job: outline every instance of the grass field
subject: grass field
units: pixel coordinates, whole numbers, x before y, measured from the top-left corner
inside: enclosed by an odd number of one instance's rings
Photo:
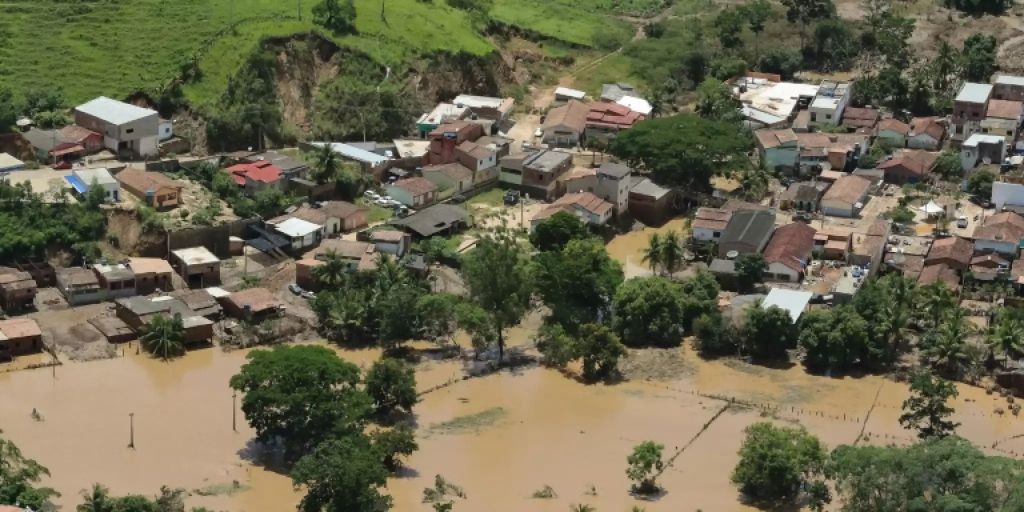
[[[633,28],[626,22],[611,18],[592,9],[581,9],[578,4],[564,1],[538,0],[496,0],[491,14],[496,19],[504,23],[527,29],[547,37],[583,46],[601,46],[605,44],[611,48],[629,39],[633,33]]]

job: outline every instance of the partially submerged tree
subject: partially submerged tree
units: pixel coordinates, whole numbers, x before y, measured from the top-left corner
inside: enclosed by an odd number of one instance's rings
[[[52,506],[51,500],[61,495],[53,489],[37,485],[42,479],[50,476],[48,469],[34,460],[24,457],[18,447],[11,441],[0,437],[0,504],[16,504],[36,510],[43,510]]]
[[[377,415],[387,415],[399,409],[410,414],[417,400],[415,373],[413,368],[399,359],[385,357],[375,362],[367,373],[365,381],[366,391],[373,400]]]
[[[624,279],[621,265],[610,257],[603,244],[596,240],[572,240],[560,251],[543,252],[535,257],[531,267],[532,280],[538,294],[550,309],[552,318],[566,326],[571,330],[580,324],[607,321],[611,314],[611,303],[615,292]]]
[[[565,247],[570,241],[585,239],[591,236],[587,227],[576,215],[560,211],[536,225],[530,235],[530,243],[540,251],[558,251]]]
[[[656,479],[665,466],[662,457],[663,445],[652,441],[645,441],[635,446],[632,453],[627,457],[628,467],[626,473],[629,479],[634,482],[631,490],[639,494],[653,494],[659,491]]]
[[[899,419],[900,424],[905,428],[917,430],[919,439],[941,438],[951,435],[959,424],[948,419],[954,411],[947,402],[958,395],[958,391],[953,383],[934,376],[924,371],[919,371],[912,377],[910,389],[912,395],[904,401],[902,407],[904,412]]]
[[[185,330],[182,318],[180,314],[175,313],[173,317],[168,317],[164,315],[157,315],[145,326],[143,335],[139,338],[143,348],[152,354],[165,360],[185,354]]]
[[[757,422],[744,429],[746,435],[740,449],[740,460],[732,473],[732,481],[740,487],[741,492],[758,502],[780,505],[793,502],[801,492],[807,492],[814,501],[826,503],[830,500],[827,489],[822,479],[828,454],[821,442],[814,436],[802,429],[776,426],[767,422]]]
[[[627,345],[634,346],[654,345],[659,346],[672,346],[680,343],[685,329],[685,301],[681,286],[665,278],[655,277],[629,279],[624,282],[616,292],[613,304],[613,326]]]
[[[296,486],[302,485],[308,490],[298,506],[302,512],[381,512],[391,509],[391,498],[381,493],[386,483],[388,473],[377,452],[365,436],[352,435],[325,441],[297,462],[291,472],[291,478]]]

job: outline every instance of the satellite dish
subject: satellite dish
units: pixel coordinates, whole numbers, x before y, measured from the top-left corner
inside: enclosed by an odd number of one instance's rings
[[[730,259],[735,259],[739,256],[739,252],[736,250],[731,250],[726,253],[726,258],[732,260]]]

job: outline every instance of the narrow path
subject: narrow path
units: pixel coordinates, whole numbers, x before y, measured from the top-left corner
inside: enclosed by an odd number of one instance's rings
[[[692,438],[683,446],[678,450],[666,461],[661,470],[660,470],[655,474],[655,478],[659,477],[673,465],[679,456],[695,442],[703,433],[707,431],[714,422],[733,405],[731,402],[726,404],[714,414]]]
[[[1005,23],[1013,29],[1021,33],[1015,36],[1009,38],[1001,43],[997,49],[997,59],[1005,59],[1008,51],[1018,45],[1024,43],[1024,22],[1012,15],[1001,18]]]
[[[871,415],[877,404],[880,393],[885,383],[883,380],[876,391],[876,394],[873,400],[871,405],[866,414],[860,430],[858,434],[856,439],[854,440],[853,445],[857,445],[862,438],[867,424],[870,419]]]

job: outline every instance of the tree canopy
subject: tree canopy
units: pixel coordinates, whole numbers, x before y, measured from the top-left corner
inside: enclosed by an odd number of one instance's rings
[[[551,310],[552,318],[568,326],[576,326],[608,319],[611,313],[610,308],[615,291],[623,281],[623,272],[620,264],[609,256],[603,244],[598,240],[571,240],[561,251],[538,253],[532,264],[533,280],[537,293]]]
[[[41,480],[50,475],[48,469],[34,460],[24,457],[18,447],[11,441],[0,437],[0,504],[16,504],[36,510],[41,510],[51,505],[51,500],[61,495],[53,489],[37,485]]]
[[[387,471],[379,459],[379,454],[364,436],[346,436],[325,441],[296,463],[291,473],[294,484],[306,486],[307,491],[299,505],[301,512],[381,512],[391,509],[391,498],[380,492],[386,483]]]
[[[767,422],[757,422],[745,428],[745,436],[739,452],[740,460],[733,472],[732,479],[744,494],[759,502],[777,503],[792,502],[802,491],[807,490],[820,501],[828,502],[828,491],[821,479],[826,469],[827,453],[819,440],[802,429],[776,426]]]
[[[904,401],[902,407],[904,412],[899,419],[900,424],[907,428],[916,430],[920,439],[940,438],[952,435],[959,424],[947,419],[954,411],[948,404],[949,400],[958,396],[958,391],[953,383],[934,376],[924,371],[919,371],[913,375],[910,388],[911,396]]]
[[[570,213],[560,211],[536,225],[530,235],[530,243],[540,251],[558,251],[565,247],[570,241],[584,239],[590,236],[588,228],[577,216]]]
[[[483,236],[478,243],[476,248],[465,256],[462,263],[462,274],[472,300],[488,316],[496,334],[499,354],[499,363],[502,359],[504,351],[504,330],[517,324],[527,312],[532,289],[529,268],[524,252],[512,232],[505,230],[501,230],[496,233]]]
[[[398,359],[385,357],[375,362],[371,367],[365,379],[366,391],[373,400],[378,414],[385,415],[399,409],[411,414],[413,405],[417,402],[416,383],[414,369],[404,362]]]
[[[669,279],[658,277],[628,279],[618,289],[614,298],[614,310],[613,326],[622,338],[623,342],[630,346],[671,346],[680,344],[685,328],[685,298],[680,286]]]

